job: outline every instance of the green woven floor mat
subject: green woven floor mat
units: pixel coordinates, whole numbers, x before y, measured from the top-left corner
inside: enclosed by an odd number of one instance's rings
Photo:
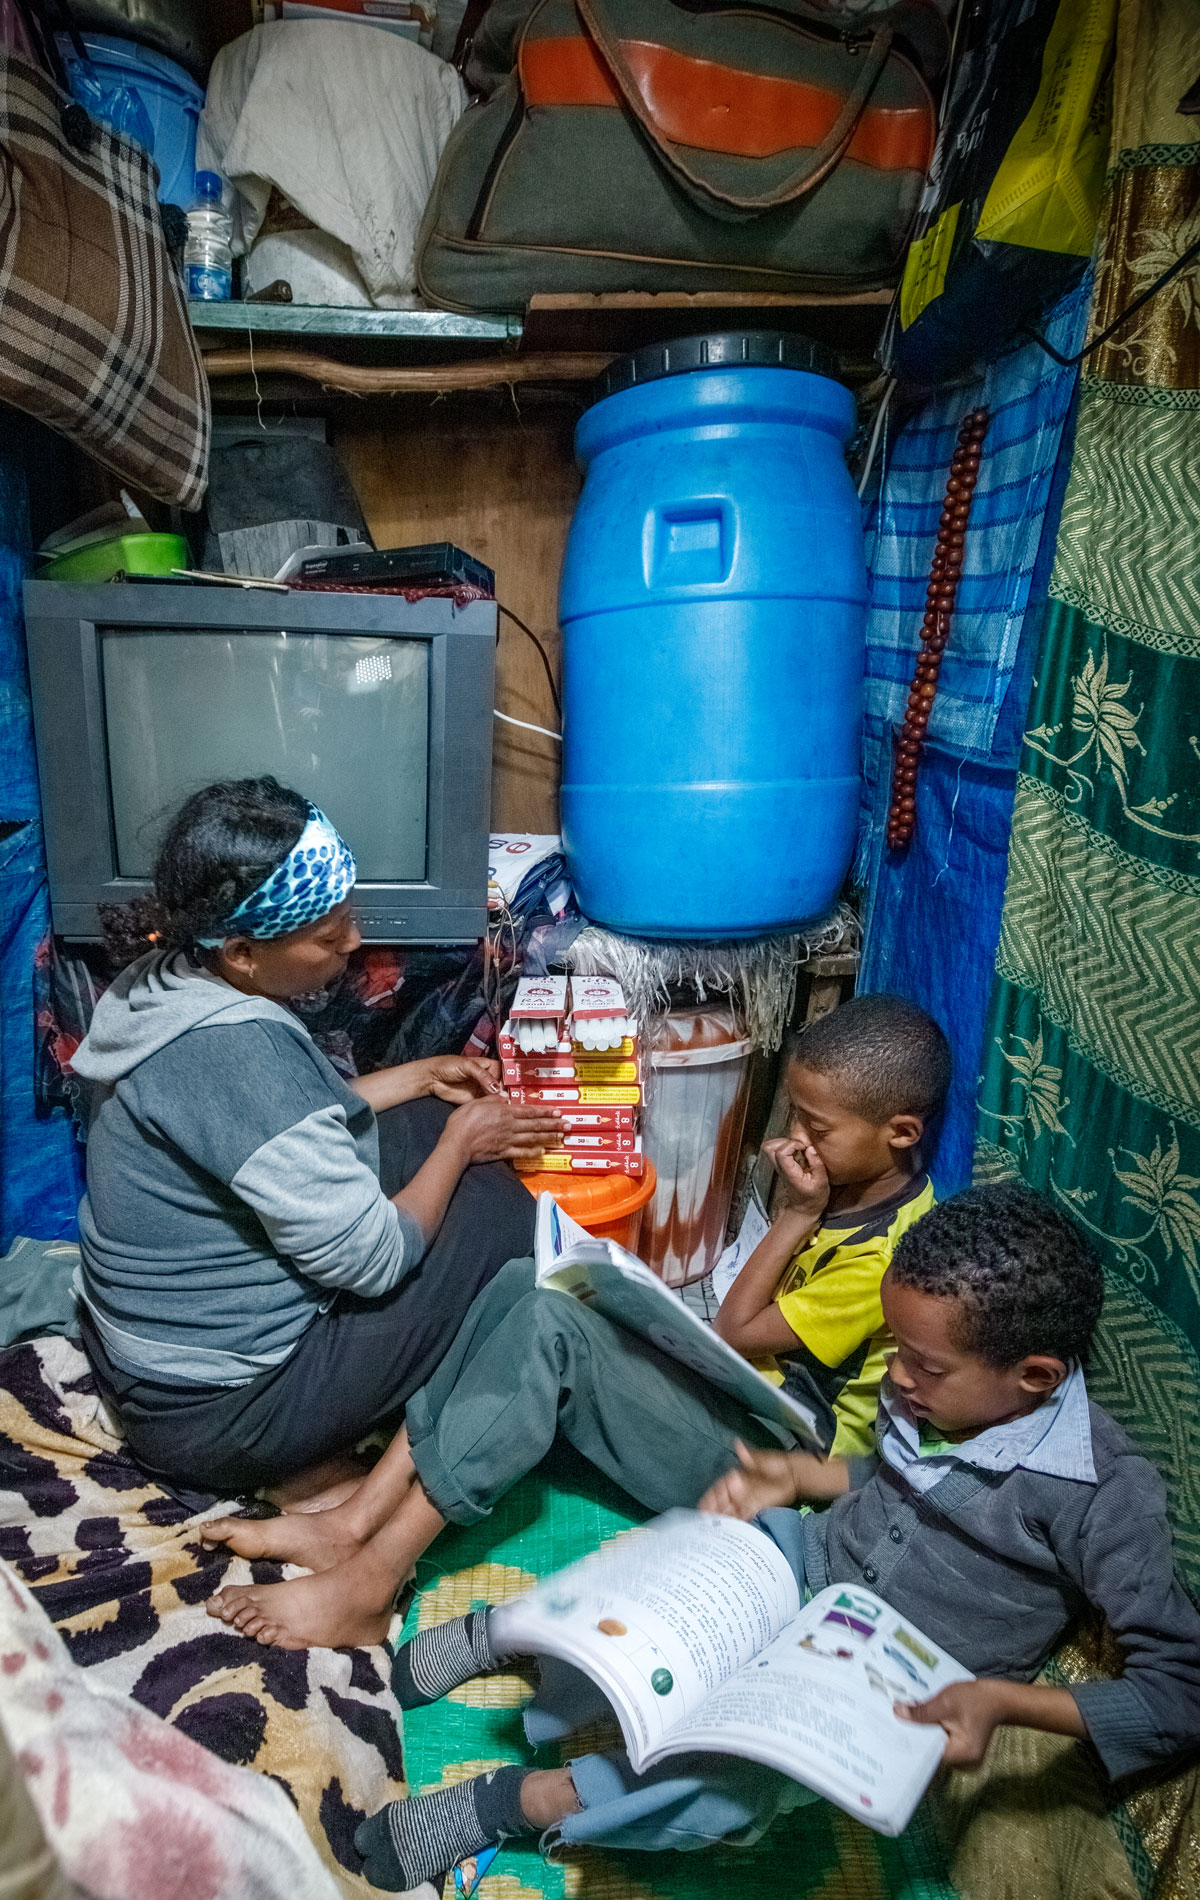
[[[716,1900],[868,1900],[958,1900],[931,1828],[921,1809],[904,1837],[889,1842],[824,1803],[778,1822],[758,1848],[653,1854],[582,1852],[557,1865],[543,1861],[534,1843],[512,1844],[499,1855],[479,1889],[480,1900]],[[628,1498],[596,1476],[558,1466],[553,1482],[540,1471],[515,1488],[483,1525],[447,1530],[418,1567],[418,1587],[405,1622],[405,1635],[521,1591],[640,1521]],[[414,1794],[463,1779],[501,1763],[536,1759],[524,1739],[520,1709],[532,1691],[522,1675],[478,1678],[435,1705],[406,1714],[404,1726],[405,1767]],[[542,1765],[550,1765],[597,1742],[605,1746],[616,1737],[574,1738],[570,1750],[545,1752]]]

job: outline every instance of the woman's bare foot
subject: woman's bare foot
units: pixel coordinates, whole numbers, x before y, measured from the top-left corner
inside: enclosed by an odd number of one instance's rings
[[[370,1470],[370,1463],[351,1454],[340,1454],[300,1471],[264,1490],[263,1496],[285,1513],[329,1508],[342,1502],[364,1481]]]
[[[208,1613],[262,1644],[292,1649],[356,1647],[381,1643],[387,1634],[396,1584],[392,1572],[373,1561],[367,1551],[360,1551],[352,1560],[322,1574],[269,1585],[229,1586],[216,1593],[206,1604]]]
[[[324,1512],[342,1505],[358,1492],[364,1481],[363,1476],[351,1480],[347,1480],[297,1502],[284,1504],[280,1507],[285,1514],[307,1514]]]
[[[201,1525],[198,1530],[203,1543],[223,1545],[240,1557],[251,1559],[273,1559],[291,1563],[316,1573],[324,1572],[356,1556],[365,1543],[343,1508],[322,1511],[288,1513],[268,1519],[219,1517]]]

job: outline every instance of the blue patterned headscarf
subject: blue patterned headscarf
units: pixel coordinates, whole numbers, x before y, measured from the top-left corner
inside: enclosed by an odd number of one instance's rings
[[[292,851],[232,913],[219,935],[197,940],[206,947],[216,947],[230,937],[238,935],[260,940],[274,939],[296,931],[320,919],[344,899],[355,885],[357,869],[354,857],[327,817],[309,802],[307,822]]]

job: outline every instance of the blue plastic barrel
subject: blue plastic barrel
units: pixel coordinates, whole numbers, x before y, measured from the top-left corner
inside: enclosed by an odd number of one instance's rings
[[[159,199],[187,209],[193,198],[197,128],[205,97],[204,91],[179,64],[151,48],[111,35],[87,32],[81,36],[88,58],[81,61],[66,35],[58,40],[73,97],[96,119],[141,145],[153,158],[160,172]]]
[[[586,478],[566,548],[560,599],[564,646],[563,835],[579,903],[589,917],[619,931],[656,937],[734,938],[790,928],[821,915],[835,902],[851,860],[858,811],[866,575],[858,501],[843,458],[855,407],[819,347],[795,336],[733,335],[652,346],[610,368],[607,394],[582,416],[575,440]]]

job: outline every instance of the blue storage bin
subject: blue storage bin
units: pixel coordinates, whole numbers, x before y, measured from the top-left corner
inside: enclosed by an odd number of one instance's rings
[[[206,94],[175,61],[135,42],[110,35],[86,32],[81,36],[89,58],[82,62],[66,38],[59,41],[73,97],[96,119],[137,142],[152,156],[159,170],[159,199],[187,209],[193,197],[197,125]]]
[[[560,598],[564,645],[563,837],[580,905],[588,916],[619,931],[657,937],[732,938],[791,928],[824,913],[836,899],[852,856],[859,796],[866,578],[859,505],[843,456],[855,419],[851,394],[826,373],[827,356],[801,338],[753,335],[699,338],[643,350],[608,371],[610,392],[582,416],[575,440],[586,478],[566,548]]]

